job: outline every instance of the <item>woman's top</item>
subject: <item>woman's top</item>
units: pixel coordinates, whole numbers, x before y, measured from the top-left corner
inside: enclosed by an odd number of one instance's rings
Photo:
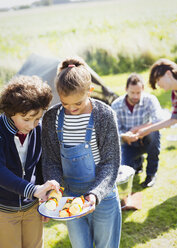
[[[97,145],[99,150],[100,160],[98,164],[96,164],[96,175],[95,180],[86,193],[87,194],[91,193],[97,196],[97,204],[111,191],[116,181],[118,173],[118,169],[120,165],[120,143],[116,118],[115,114],[111,107],[100,101],[93,99],[91,99],[94,124]],[[60,183],[61,185],[65,187],[65,183],[63,179],[62,167],[61,163],[60,152],[60,147],[57,135],[56,128],[56,115],[59,108],[60,110],[61,104],[57,104],[48,110],[45,114],[43,119],[42,140],[42,165],[44,180],[49,180],[54,179]]]

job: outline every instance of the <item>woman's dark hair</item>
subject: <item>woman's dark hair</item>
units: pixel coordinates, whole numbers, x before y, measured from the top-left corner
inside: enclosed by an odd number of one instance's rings
[[[69,58],[61,62],[60,66],[59,64],[57,75],[55,81],[56,88],[58,93],[62,92],[62,94],[68,95],[74,91],[83,92],[89,90],[91,83],[91,77],[90,73],[87,69],[87,65],[86,64],[82,59],[78,57],[73,57],[75,58]]]
[[[156,89],[156,84],[157,80],[165,74],[168,70],[171,71],[172,74],[175,79],[177,79],[177,65],[173,62],[167,59],[162,58],[162,59],[157,60],[152,66],[150,70],[149,81],[149,83],[152,88],[152,89]]]
[[[52,99],[52,92],[50,87],[47,83],[42,81],[39,77],[35,76],[16,76],[7,84],[1,92],[0,97],[0,112],[5,114],[9,117],[13,116],[17,113],[21,113],[25,114],[31,110],[47,109]]]

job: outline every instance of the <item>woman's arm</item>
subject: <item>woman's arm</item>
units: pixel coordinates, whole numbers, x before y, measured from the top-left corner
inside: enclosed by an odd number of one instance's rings
[[[171,119],[173,118],[166,120],[152,124],[150,126],[139,129],[139,132],[138,130],[137,135],[140,137],[138,138],[142,138],[152,132],[159,130],[163,128],[166,128],[176,123],[177,123],[177,119]]]

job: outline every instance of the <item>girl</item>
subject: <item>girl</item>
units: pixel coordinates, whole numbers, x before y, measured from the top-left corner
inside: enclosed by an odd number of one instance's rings
[[[93,89],[91,86],[91,76],[87,69],[86,65],[81,58],[68,59],[62,62],[56,78],[56,88],[60,98],[61,102],[49,110],[45,115],[43,121],[43,132],[42,137],[43,157],[42,161],[43,167],[43,173],[45,180],[54,179],[60,183],[65,189],[66,196],[79,196],[83,194],[91,207],[90,213],[77,219],[67,221],[67,226],[72,247],[77,248],[92,248],[94,243],[96,248],[118,248],[119,246],[121,227],[121,216],[120,205],[117,190],[115,184],[120,163],[120,146],[115,115],[111,108],[102,102],[90,98],[90,94]]]

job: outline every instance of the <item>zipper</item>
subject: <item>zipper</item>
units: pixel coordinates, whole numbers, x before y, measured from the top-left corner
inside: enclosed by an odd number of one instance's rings
[[[23,180],[25,175],[26,175],[24,167],[22,165],[22,172],[23,174],[22,175]]]
[[[23,180],[25,175],[26,175],[24,167],[21,162],[22,172],[22,178]],[[19,195],[19,201],[20,211],[22,208],[21,199],[21,195]]]

